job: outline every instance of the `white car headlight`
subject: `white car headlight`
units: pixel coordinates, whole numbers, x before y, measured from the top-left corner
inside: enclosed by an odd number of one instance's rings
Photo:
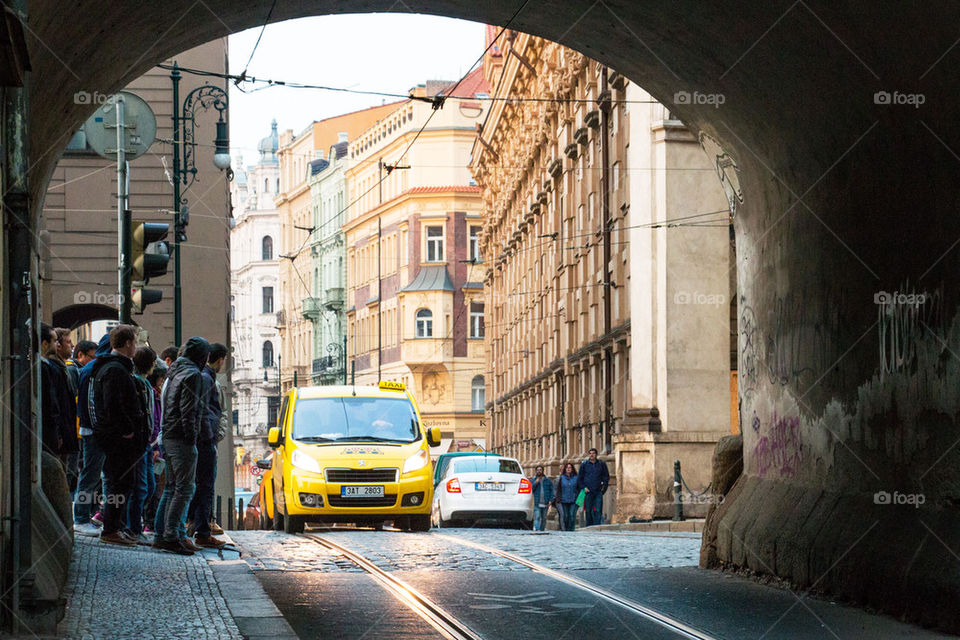
[[[429,458],[428,453],[422,449],[415,454],[407,459],[404,463],[402,473],[405,474],[419,470],[426,466],[429,462]]]
[[[320,474],[321,470],[319,463],[315,459],[305,452],[297,448],[291,455],[291,464],[300,469]]]

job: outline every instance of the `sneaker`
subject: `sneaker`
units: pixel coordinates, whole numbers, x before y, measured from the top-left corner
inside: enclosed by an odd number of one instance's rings
[[[146,534],[153,534],[154,532],[153,527],[148,525],[145,525],[143,529],[143,533]]]
[[[77,524],[73,524],[73,530],[76,535],[87,537],[96,537],[100,535],[100,529],[89,523]]]
[[[103,518],[102,513],[99,511],[92,516],[90,520],[93,525],[101,529],[103,525]]]
[[[136,542],[132,540],[119,531],[109,533],[101,533],[99,542],[124,546],[136,546]]]
[[[200,547],[220,549],[224,547],[227,544],[225,540],[219,539],[212,536],[195,536],[194,543]]]
[[[157,548],[169,552],[187,556],[194,555],[195,552],[183,544],[183,541],[179,540],[162,540],[153,545]]]
[[[222,535],[225,533],[221,526],[213,520],[211,520],[209,524],[211,535]]]
[[[188,538],[184,538],[181,542],[182,546],[183,546],[193,552],[198,552],[203,549]]]

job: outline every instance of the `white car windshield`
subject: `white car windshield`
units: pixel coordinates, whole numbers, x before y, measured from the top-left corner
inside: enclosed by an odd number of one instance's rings
[[[522,473],[520,466],[515,460],[506,459],[494,457],[472,456],[470,457],[454,461],[454,469],[456,473],[484,472],[487,473],[494,472],[520,474]]]
[[[291,436],[296,440],[306,442],[373,441],[410,443],[420,439],[420,429],[412,404],[405,398],[332,397],[297,400],[295,409]]]

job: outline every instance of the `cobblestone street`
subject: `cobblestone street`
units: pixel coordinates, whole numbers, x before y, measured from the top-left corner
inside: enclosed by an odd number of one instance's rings
[[[68,602],[67,612],[59,627],[60,637],[88,640],[99,639],[214,639],[243,637],[232,619],[206,558],[201,555],[187,557],[168,554],[147,547],[125,548],[101,544],[98,538],[76,537],[74,547],[75,553],[65,592]]]

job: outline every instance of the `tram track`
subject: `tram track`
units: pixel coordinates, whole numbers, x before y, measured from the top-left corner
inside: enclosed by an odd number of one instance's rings
[[[473,631],[470,627],[436,604],[415,588],[384,570],[362,555],[340,544],[314,533],[297,534],[342,555],[367,573],[398,600],[416,613],[439,632],[442,636],[451,640],[484,640],[482,636]]]
[[[566,573],[552,569],[512,553],[474,541],[439,533],[428,534],[458,546],[468,547],[526,567],[534,572],[612,604],[657,626],[677,637],[693,640],[716,640],[712,636],[681,621],[624,596]],[[435,603],[415,588],[380,567],[360,553],[317,533],[305,533],[300,535],[341,555],[366,572],[403,604],[411,609],[446,638],[480,640],[484,638],[469,626]]]
[[[451,543],[476,549],[527,567],[536,572],[605,600],[671,631],[681,637],[693,640],[715,640],[715,638],[676,619],[616,593],[594,584],[580,579],[563,572],[552,569],[512,553],[474,541],[438,533],[430,533],[431,536],[441,538]]]

